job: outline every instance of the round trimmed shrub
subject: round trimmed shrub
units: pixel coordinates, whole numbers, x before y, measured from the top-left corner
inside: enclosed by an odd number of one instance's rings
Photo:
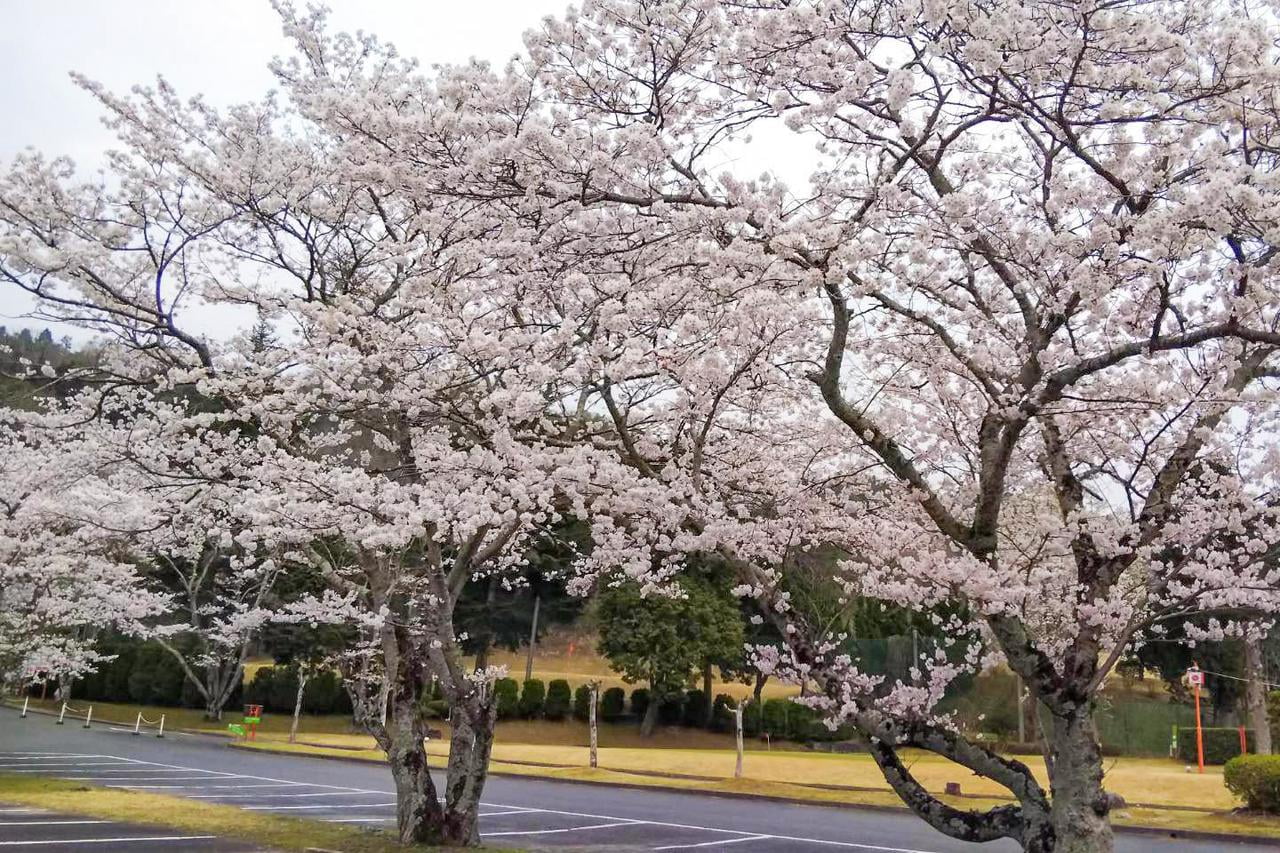
[[[612,687],[605,690],[601,697],[600,711],[602,720],[606,722],[615,722],[623,716],[625,712],[626,693],[622,687]]]
[[[792,712],[796,706],[791,701],[781,698],[772,698],[763,703],[761,726],[761,730],[776,738],[785,738],[789,736],[791,731],[789,723]]]
[[[524,682],[519,704],[520,715],[528,720],[542,716],[546,699],[546,688],[544,682],[539,679],[529,679]]]
[[[711,729],[717,732],[735,732],[735,715],[733,709],[736,705],[732,696],[722,693],[716,695],[713,703]],[[744,731],[746,727],[746,722],[744,718]]]
[[[570,714],[572,699],[571,688],[566,679],[556,679],[549,682],[544,705],[544,715],[549,720],[563,720]]]
[[[630,699],[630,705],[631,713],[638,718],[642,718],[647,710],[650,702],[650,691],[645,688],[638,688],[632,692]]]
[[[1244,800],[1249,809],[1280,815],[1280,755],[1240,755],[1228,760],[1224,767],[1224,784],[1234,794]]]
[[[591,701],[591,690],[590,685],[583,685],[578,686],[574,692],[572,716],[576,720],[585,722],[589,720],[589,709]]]
[[[497,715],[499,719],[509,719],[518,715],[520,709],[519,694],[519,685],[516,679],[505,677],[496,681],[494,686],[497,709]]]
[[[706,724],[709,710],[708,706],[709,698],[701,689],[690,689],[685,695],[683,713],[683,725],[690,727],[701,727]]]

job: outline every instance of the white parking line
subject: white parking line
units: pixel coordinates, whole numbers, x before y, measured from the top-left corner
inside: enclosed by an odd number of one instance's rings
[[[223,774],[231,778],[239,778],[281,783],[288,785],[300,785],[334,790],[364,793],[377,793],[385,795],[394,795],[394,792],[382,791],[308,782],[299,782],[247,774]],[[134,759],[121,758],[117,756],[105,756],[138,764],[148,764],[152,766],[191,771],[196,772],[217,772],[215,771],[206,771],[202,768],[143,761]]]
[[[342,791],[327,791],[322,792],[267,794],[247,794],[243,795],[232,794],[191,795],[187,798],[200,799],[248,799],[264,797],[283,798],[316,797],[349,796],[386,796],[376,792],[365,794]]]
[[[304,785],[305,783],[286,783],[215,785],[166,785],[146,784],[142,785],[126,784],[112,784],[103,786],[109,788],[128,788],[168,790],[188,790],[192,789],[199,790],[220,789],[224,788],[233,789],[290,787]]]
[[[396,819],[392,817],[360,817],[356,818],[329,818],[321,819],[322,822],[343,823],[359,823],[382,822],[388,822]]]
[[[0,808],[0,814],[38,814],[47,813],[46,809],[14,807],[10,807],[8,808]]]
[[[40,764],[0,764],[0,769],[9,770],[19,773],[47,772],[61,768],[71,768],[91,766],[111,766],[119,764],[119,762],[84,762],[82,763]]]
[[[0,846],[20,846],[61,844],[65,845],[74,844],[134,843],[138,842],[203,840],[212,839],[217,836],[208,835],[174,836],[145,836],[98,838],[14,841],[0,841]]]
[[[398,805],[394,801],[386,803],[338,804],[296,805],[270,806],[249,806],[239,807],[247,810],[273,811],[294,810],[344,809],[362,808],[369,809]]]
[[[769,840],[773,836],[763,835],[754,835],[741,838],[731,839],[718,839],[706,842],[662,846],[651,848],[655,851],[685,849],[690,849],[713,846],[717,846],[762,840]]]
[[[510,815],[535,813],[539,810],[528,808],[513,808],[505,811],[493,812],[479,812],[478,817],[496,817]]]
[[[641,820],[625,820],[615,822],[567,828],[538,830],[490,832],[483,833],[485,837],[506,836],[541,835],[564,833],[617,827],[622,826],[630,826],[648,823]]]
[[[103,820],[46,820],[44,821],[12,821],[0,822],[0,827],[23,826],[50,826],[96,824],[102,824],[111,823],[111,821]]]
[[[238,775],[216,771],[194,770],[160,768],[156,767],[142,768],[135,766],[131,766],[125,769],[105,769],[90,771],[96,774],[114,774],[159,773],[181,773],[198,772],[215,777],[234,777]]]
[[[69,779],[75,781],[118,781],[118,783],[128,783],[128,788],[141,788],[141,785],[133,785],[138,781],[190,781],[194,779],[224,779],[224,776],[135,776],[131,779],[122,779],[118,776],[59,776],[59,779]],[[108,788],[119,788],[119,785],[108,785]]]
[[[926,850],[875,845],[791,835],[769,834],[710,826],[702,826],[670,822],[628,818],[610,815],[518,806],[513,804],[485,803],[487,807],[506,810],[484,816],[497,816],[516,813],[549,814],[598,819],[609,823],[555,830],[511,831],[484,833],[489,836],[510,835],[538,835],[630,825],[645,825],[728,835],[740,837],[711,842],[669,846],[661,849],[706,846],[752,840],[778,840],[881,853],[934,853]],[[246,784],[217,786],[111,785],[107,787],[165,790],[303,786],[328,789],[337,793],[394,795],[394,792],[278,779],[247,774],[233,774],[193,767],[160,763],[109,755],[86,754],[82,757],[105,758],[127,763],[171,770],[219,774],[228,780],[237,778],[275,783],[270,785],[252,785]],[[391,802],[372,804],[335,804],[320,806],[247,806],[245,810],[297,810],[323,808],[377,808],[397,805]],[[193,798],[218,799],[227,797],[221,795],[181,795]],[[56,756],[32,753],[36,757],[73,758],[71,754]]]

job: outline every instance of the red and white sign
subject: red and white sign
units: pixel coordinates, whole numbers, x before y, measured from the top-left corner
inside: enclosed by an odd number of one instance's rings
[[[1188,670],[1185,675],[1190,686],[1200,687],[1204,686],[1204,673],[1198,669],[1194,668]]]

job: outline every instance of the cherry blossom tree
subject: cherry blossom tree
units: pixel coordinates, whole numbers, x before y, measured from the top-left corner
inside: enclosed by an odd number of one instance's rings
[[[0,278],[39,297],[40,315],[108,332],[120,353],[96,399],[128,398],[127,422],[149,439],[127,458],[177,508],[195,493],[216,505],[237,548],[317,567],[330,587],[292,617],[357,625],[369,688],[361,715],[392,763],[403,840],[471,843],[492,734],[492,674],[465,667],[451,611],[467,578],[517,571],[529,541],[567,516],[589,523],[592,549],[576,564],[576,590],[631,579],[649,594],[669,593],[687,555],[724,560],[787,642],[757,653],[762,670],[818,684],[813,706],[864,731],[888,783],[929,824],[964,841],[1014,839],[1028,851],[1109,849],[1112,840],[1093,714],[1098,689],[1135,638],[1195,614],[1219,636],[1275,611],[1278,579],[1264,557],[1276,538],[1275,449],[1276,26],[1269,12],[1231,4],[900,0],[600,0],[528,34],[526,54],[500,73],[480,64],[424,71],[372,37],[329,34],[322,14],[278,6],[297,53],[274,66],[282,94],[228,110],[180,100],[165,82],[120,98],[89,82],[122,140],[106,181],[78,184],[68,164],[26,154],[0,182]],[[787,599],[785,577],[812,548],[845,555],[830,573],[844,591],[918,610],[944,623],[949,641],[902,682],[865,673],[841,641]],[[1024,764],[966,739],[935,707],[957,675],[1001,661],[1019,675],[1048,716],[1048,791]],[[1007,787],[1017,802],[979,814],[949,807],[916,781],[899,753],[904,746],[928,749]],[[455,723],[443,799],[428,774],[421,698],[432,677],[441,684]],[[781,159],[814,163],[805,187],[734,172],[734,163],[761,149],[755,134]],[[205,306],[239,307],[267,333],[211,341],[185,321]]]
[[[797,543],[835,541],[850,554],[839,574],[848,591],[918,608],[948,610],[956,636],[971,631],[982,642],[920,665],[919,678],[893,685],[872,676],[779,597],[771,601],[791,645],[779,668],[823,684],[815,705],[862,728],[889,783],[915,811],[944,833],[975,842],[1010,836],[1030,850],[1097,850],[1111,847],[1102,764],[1092,721],[1096,692],[1138,631],[1202,611],[1219,615],[1221,632],[1236,618],[1275,610],[1277,576],[1261,557],[1277,536],[1274,510],[1258,499],[1274,488],[1275,271],[1275,24],[1267,12],[1200,4],[599,2],[530,36],[525,74],[548,119],[526,129],[506,170],[491,167],[495,185],[584,208],[575,221],[600,240],[599,223],[645,222],[649,243],[701,241],[706,269],[740,274],[734,308],[750,288],[768,290],[808,316],[809,342],[771,362],[811,386],[843,434],[843,481],[820,510],[774,481],[753,538],[736,538],[706,515],[717,491],[682,520],[694,546],[716,528],[717,549],[738,561],[747,592],[771,599],[787,562],[770,531]],[[968,741],[931,710],[952,677],[993,654],[1005,660],[1049,713],[1048,792],[1023,764]],[[976,815],[950,808],[923,789],[897,754],[900,746],[928,748],[1010,788],[1019,804]],[[809,187],[788,189],[728,172],[722,165],[748,130],[818,154]],[[645,433],[625,412],[614,420],[636,468],[663,472],[674,465],[720,490],[687,453],[679,420]],[[659,362],[666,376],[696,390],[702,376],[679,376]],[[830,508],[854,514],[841,529]]]
[[[149,621],[167,609],[167,596],[147,592],[131,557],[128,540],[99,521],[128,515],[128,496],[113,489],[82,448],[52,441],[43,419],[29,413],[4,412],[0,435],[0,482],[2,489],[0,524],[0,677],[16,683],[29,681],[33,676],[67,682],[93,669],[103,658],[93,645],[97,634],[107,629],[143,634]]]

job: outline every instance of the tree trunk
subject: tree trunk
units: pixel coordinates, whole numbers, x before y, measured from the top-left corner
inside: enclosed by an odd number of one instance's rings
[[[651,690],[648,705],[643,716],[640,731],[641,737],[648,737],[652,735],[656,727],[658,719],[658,712],[660,701],[660,697]]]
[[[295,743],[297,738],[297,734],[302,706],[305,687],[308,679],[306,675],[300,668],[298,678],[298,684],[294,709],[288,741],[290,743]]]
[[[458,709],[454,715],[447,775],[446,801],[441,839],[444,844],[456,846],[474,846],[480,843],[478,821],[481,795],[486,780],[496,718],[496,707],[491,687],[477,689],[485,689],[484,695],[469,699],[476,707]]]
[[[398,838],[402,844],[438,844],[443,841],[440,830],[443,816],[436,790],[429,771],[427,754],[424,743],[425,728],[415,724],[401,725],[400,713],[391,715],[387,725],[385,749],[396,789]]]
[[[758,671],[755,675],[755,680],[753,690],[753,702],[757,708],[762,707],[762,693],[769,676]]]
[[[1268,756],[1272,751],[1270,728],[1267,707],[1267,695],[1262,653],[1262,639],[1256,636],[1248,636],[1244,643],[1244,658],[1246,683],[1245,698],[1249,726],[1254,732],[1255,753]]]
[[[1046,733],[1051,745],[1051,807],[1050,818],[1054,831],[1054,853],[1104,853],[1113,849],[1113,836],[1109,818],[1109,803],[1103,787],[1103,766],[1101,748],[1097,741],[1091,709],[1083,708],[1068,716],[1052,715],[1051,730]]]

